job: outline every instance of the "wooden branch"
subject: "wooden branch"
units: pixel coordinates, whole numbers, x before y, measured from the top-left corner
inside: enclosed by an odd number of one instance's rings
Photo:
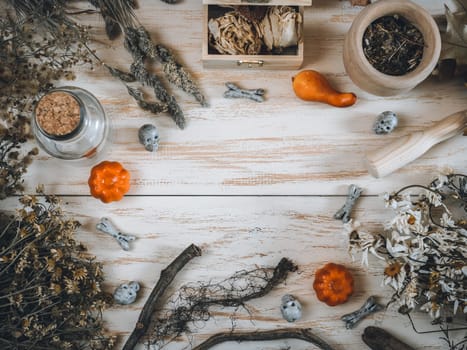
[[[415,349],[401,341],[384,330],[384,329],[377,327],[370,326],[365,328],[362,338],[365,343],[369,347],[374,350],[413,350]]]
[[[206,350],[218,344],[229,341],[235,341],[239,342],[248,341],[267,341],[285,339],[299,339],[313,344],[323,350],[333,350],[333,348],[323,340],[312,333],[311,329],[289,328],[284,328],[278,329],[264,331],[244,332],[224,332],[216,334],[191,350]]]
[[[134,330],[130,335],[125,344],[122,350],[132,350],[137,344],[139,340],[146,332],[151,320],[152,315],[158,305],[158,301],[177,274],[187,263],[195,257],[201,256],[201,249],[192,243],[173,261],[165,269],[161,271],[160,277],[147,300],[140,314]]]

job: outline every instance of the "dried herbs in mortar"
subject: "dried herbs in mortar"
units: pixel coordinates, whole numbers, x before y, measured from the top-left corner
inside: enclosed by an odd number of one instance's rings
[[[8,216],[4,213],[0,213],[0,349],[5,350],[32,349],[37,350],[44,349],[99,350],[113,348],[114,338],[105,333],[102,326],[102,312],[113,299],[101,290],[103,279],[102,265],[86,252],[86,248],[74,240],[74,234],[80,223],[63,216],[57,197],[45,196],[44,202],[33,196],[25,196],[20,199],[22,206],[14,217]]]
[[[379,18],[370,24],[365,31],[362,44],[365,56],[371,65],[379,71],[385,74],[395,76],[400,76],[412,71],[420,64],[423,55],[424,41],[422,33],[404,17],[396,14],[389,16],[384,16]]]

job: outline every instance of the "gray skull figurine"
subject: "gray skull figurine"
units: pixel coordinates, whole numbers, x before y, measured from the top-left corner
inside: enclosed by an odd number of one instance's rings
[[[302,317],[302,308],[300,302],[293,296],[289,294],[287,294],[282,297],[281,302],[281,310],[283,318],[289,322],[294,322]]]
[[[140,289],[140,286],[138,282],[132,281],[130,282],[121,284],[114,292],[113,296],[116,303],[126,305],[133,303],[136,299],[137,293]]]
[[[374,124],[373,129],[376,134],[388,134],[392,132],[397,126],[398,124],[398,120],[397,116],[394,112],[390,111],[385,111],[378,115],[378,116]]]
[[[140,128],[138,132],[139,142],[144,146],[146,150],[152,152],[157,151],[159,143],[159,134],[157,129],[155,125],[150,124],[146,124],[141,127]]]

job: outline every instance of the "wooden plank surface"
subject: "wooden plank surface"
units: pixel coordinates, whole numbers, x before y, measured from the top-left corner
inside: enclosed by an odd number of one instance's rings
[[[332,219],[333,214],[342,204],[343,198],[331,197],[160,197],[131,197],[111,206],[97,206],[92,198],[66,197],[62,199],[67,214],[76,218],[83,224],[77,236],[105,265],[106,282],[103,288],[111,292],[121,283],[133,280],[139,281],[143,287],[136,303],[128,306],[117,306],[105,312],[107,328],[124,340],[134,326],[141,308],[164,267],[192,242],[203,249],[203,255],[189,263],[177,277],[170,292],[174,292],[181,284],[200,281],[219,281],[239,270],[250,269],[256,266],[273,266],[283,257],[288,257],[298,264],[299,270],[270,294],[247,304],[251,315],[242,310],[237,311],[236,329],[268,329],[291,326],[281,318],[279,307],[281,296],[287,293],[295,295],[303,304],[303,317],[295,326],[310,327],[338,350],[356,350],[365,348],[360,338],[364,328],[370,325],[383,327],[416,348],[433,350],[442,348],[440,334],[417,336],[410,326],[408,319],[397,313],[395,307],[367,318],[353,330],[346,330],[340,316],[359,308],[369,295],[377,295],[381,303],[387,303],[391,294],[391,288],[381,286],[384,264],[370,257],[370,268],[361,267],[360,261],[352,262],[347,252],[346,237],[342,232],[342,222]],[[312,287],[315,271],[330,261],[347,265],[355,276],[355,293],[347,303],[336,307],[329,307],[318,301]],[[359,202],[354,216],[370,231],[379,232],[384,221],[390,218],[391,213],[380,198],[366,197]],[[229,329],[231,325],[229,317],[233,310],[226,308],[213,310],[215,318],[209,322],[192,328],[192,341],[194,346],[216,331]],[[95,226],[101,216],[108,216],[120,230],[138,236],[129,252],[122,251],[111,237],[95,230]],[[280,341],[274,343],[242,344],[240,349],[279,349],[290,348],[296,350],[315,349],[308,344],[298,341]],[[427,314],[416,315],[417,326],[427,330]],[[181,349],[187,346],[187,339],[183,338],[166,349]],[[216,349],[239,349],[239,344],[220,345]],[[16,205],[14,198],[5,202],[12,207]]]
[[[190,97],[174,90],[188,120],[186,130],[179,130],[167,115],[155,117],[139,109],[122,84],[113,80],[101,66],[90,72],[83,68],[75,82],[68,83],[86,88],[95,94],[102,103],[111,121],[113,130],[107,149],[96,158],[78,162],[66,162],[50,158],[43,151],[30,168],[25,180],[27,192],[33,192],[37,184],[44,184],[46,192],[63,196],[64,210],[84,223],[77,236],[104,262],[107,281],[105,288],[110,291],[124,281],[137,280],[143,283],[142,294],[134,305],[114,308],[105,313],[108,328],[123,340],[132,329],[145,300],[163,268],[191,242],[203,247],[203,256],[193,261],[177,278],[172,291],[185,282],[223,279],[239,269],[276,264],[283,255],[299,263],[300,271],[265,298],[252,302],[250,306],[251,318],[240,310],[236,329],[272,328],[289,325],[281,318],[278,307],[281,295],[294,293],[304,304],[304,317],[297,325],[312,328],[338,350],[364,349],[360,336],[366,325],[382,326],[418,349],[441,349],[439,334],[417,335],[411,330],[407,319],[397,314],[394,309],[372,316],[352,331],[345,330],[339,316],[358,308],[369,295],[376,294],[387,302],[391,289],[381,287],[382,265],[374,260],[369,270],[351,262],[340,222],[332,219],[332,215],[343,204],[348,184],[355,183],[365,188],[365,196],[358,205],[355,217],[376,231],[389,214],[376,195],[414,183],[428,183],[441,168],[448,166],[461,173],[467,173],[466,138],[458,137],[438,146],[412,164],[383,179],[374,179],[367,174],[363,164],[364,153],[410,132],[417,131],[454,112],[466,108],[467,91],[460,80],[443,83],[431,79],[404,96],[381,98],[367,94],[355,87],[346,75],[342,60],[343,38],[353,19],[362,8],[350,6],[348,1],[314,0],[313,6],[305,9],[305,60],[303,68],[320,70],[341,91],[355,91],[359,98],[355,106],[343,109],[298,100],[293,93],[290,79],[297,71],[233,70],[205,70],[201,64],[202,1],[184,1],[174,6],[160,1],[140,0],[137,16],[154,39],[169,46],[198,80],[210,103],[210,108],[199,107]],[[329,261],[339,262],[350,266],[356,277],[356,292],[349,303],[333,309],[318,302],[311,287],[315,270]],[[120,161],[132,173],[132,185],[129,195],[119,202],[106,205],[90,197],[87,182],[90,167],[103,159]],[[110,44],[104,37],[102,20],[96,15],[88,17],[99,40],[94,44],[103,61],[116,67],[127,69],[131,60],[119,40]],[[110,217],[120,229],[139,236],[130,252],[123,252],[111,238],[97,232],[94,227],[99,217]],[[233,81],[246,88],[267,88],[267,101],[261,104],[250,101],[224,99],[222,95],[226,81]],[[137,141],[137,128],[148,122],[157,124],[162,139],[158,153],[147,153]],[[392,135],[376,136],[371,129],[377,114],[386,110],[393,110],[400,115],[400,125]],[[197,344],[215,331],[228,329],[230,310],[216,310],[214,320],[193,331],[193,344]],[[297,340],[249,345],[242,344],[241,349],[311,349],[309,345]],[[442,14],[444,1],[416,0],[434,14]],[[16,198],[0,202],[1,208],[15,208]],[[186,340],[170,345],[167,350],[186,348]],[[239,344],[220,345],[218,349],[239,349]]]
[[[168,116],[155,117],[139,109],[122,84],[112,79],[104,69],[98,67],[92,72],[83,70],[74,84],[88,89],[98,97],[112,122],[113,134],[106,153],[86,162],[64,162],[52,159],[43,152],[32,167],[27,179],[28,190],[34,189],[37,183],[45,183],[48,191],[64,194],[88,194],[86,182],[90,166],[102,159],[121,160],[133,175],[131,195],[168,194],[296,194],[344,194],[348,183],[357,182],[366,188],[368,194],[378,194],[395,185],[400,186],[417,181],[428,181],[439,168],[448,165],[459,171],[467,170],[467,158],[460,156],[466,152],[466,138],[459,137],[436,147],[423,157],[386,178],[376,180],[367,174],[363,162],[364,152],[383,146],[391,140],[424,128],[452,113],[466,108],[467,91],[460,81],[441,83],[431,79],[405,95],[387,98],[376,97],[360,91],[346,75],[342,60],[343,38],[360,7],[351,7],[348,1],[322,0],[305,9],[305,68],[320,70],[339,90],[356,92],[359,98],[355,106],[343,109],[299,100],[292,91],[291,78],[297,71],[233,70],[206,70],[201,65],[202,21],[202,5],[200,1],[185,1],[177,5],[170,5],[157,1],[141,1],[137,16],[148,29],[154,39],[169,46],[198,80],[210,103],[210,108],[199,107],[189,96],[174,90],[186,115],[188,123],[185,130],[179,130]],[[109,64],[126,69],[131,59],[123,48],[121,40],[111,43],[104,40],[102,20],[96,15],[87,18],[97,27],[97,35],[105,44],[95,44],[102,59]],[[233,81],[246,88],[267,88],[267,102],[261,103],[245,100],[229,100],[222,97],[226,81]],[[154,154],[144,151],[137,139],[137,129],[147,121],[156,124],[160,130],[161,142],[159,151]],[[376,136],[371,129],[377,114],[390,109],[400,115],[400,125],[392,135]],[[443,1],[418,1],[434,14],[443,12]],[[59,167],[61,172],[47,171]]]

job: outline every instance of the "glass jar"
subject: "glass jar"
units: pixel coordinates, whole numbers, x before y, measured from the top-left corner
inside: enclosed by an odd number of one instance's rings
[[[109,133],[109,122],[99,101],[89,91],[76,87],[65,86],[51,90],[38,101],[34,113],[32,126],[35,137],[41,148],[54,157],[69,160],[85,158],[90,158],[103,148]]]

